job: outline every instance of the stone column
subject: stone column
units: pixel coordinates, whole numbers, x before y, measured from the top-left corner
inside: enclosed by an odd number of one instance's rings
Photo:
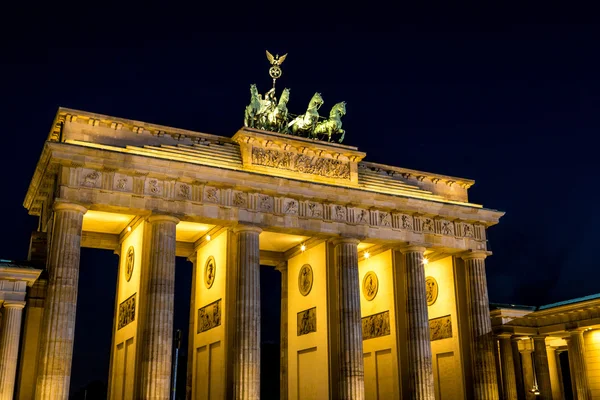
[[[503,380],[503,391],[505,400],[518,400],[517,391],[517,387],[515,369],[515,363],[513,357],[513,351],[511,341],[511,334],[499,336],[501,359],[501,368]]]
[[[234,399],[239,400],[260,399],[260,357],[261,321],[260,292],[260,263],[259,240],[260,228],[251,226],[241,226],[234,229],[238,236],[238,278],[236,316],[237,329],[235,345],[234,372]]]
[[[53,230],[47,266],[49,276],[48,281],[47,293],[40,336],[40,355],[36,388],[35,399],[59,400],[68,398],[71,372],[79,273],[80,247],[83,217],[87,210],[83,206],[64,202],[56,202],[54,206],[54,219]]]
[[[477,400],[499,400],[497,377],[495,369],[493,338],[491,324],[485,266],[486,251],[473,251],[463,256],[465,263],[465,271],[468,294],[467,298],[469,323],[471,336],[471,354],[474,397]]]
[[[25,303],[24,301],[5,301],[2,321],[3,325],[0,334],[0,400],[12,400],[14,395],[15,380],[20,338],[22,314]]]
[[[197,311],[195,305],[197,270],[196,271],[197,264],[197,254],[195,251],[188,259],[192,264],[192,280],[191,285],[190,308],[189,318],[188,337],[187,369],[186,372],[186,400],[192,400],[193,369],[194,341],[196,334],[194,321],[195,321]]]
[[[573,397],[578,400],[590,400],[592,398],[588,379],[587,366],[585,361],[584,344],[583,331],[579,330],[570,331],[570,336],[566,338],[568,346],[569,358],[570,367],[572,371],[572,377],[574,378],[574,382],[572,382],[573,390]]]
[[[517,396],[518,400],[525,400],[525,390],[523,378],[523,370],[521,362],[521,357],[519,349],[519,344],[520,338],[513,336],[511,339],[511,343],[513,358],[514,365],[515,379],[517,391]]]
[[[526,349],[521,352],[524,381],[525,391],[525,398],[528,400],[533,400],[537,397],[530,392],[534,385],[534,375],[532,353],[532,349]]]
[[[288,400],[288,283],[287,260],[278,265],[276,269],[281,272],[281,312],[280,335],[280,400]]]
[[[545,336],[533,336],[534,348],[534,352],[535,372],[540,393],[537,399],[544,400],[553,400],[552,391],[547,353],[546,348]]]
[[[414,400],[425,399],[434,399],[434,379],[433,375],[427,300],[426,296],[425,273],[423,258],[425,247],[410,246],[400,250],[404,256],[405,274],[406,302],[406,314],[407,332],[409,389]]]
[[[145,242],[149,246],[148,255],[147,275],[145,279],[147,283],[145,313],[145,317],[142,340],[143,339],[140,381],[140,397],[146,399],[170,399],[170,393],[173,335],[174,294],[176,237],[176,229],[179,219],[168,215],[152,215],[148,219],[150,237]]]
[[[339,298],[338,302],[339,340],[339,353],[338,398],[342,400],[364,400],[364,371],[360,295],[360,287],[358,269],[358,256],[357,247],[360,240],[348,238],[342,238],[334,242],[334,254],[336,269],[338,273],[338,288]]]

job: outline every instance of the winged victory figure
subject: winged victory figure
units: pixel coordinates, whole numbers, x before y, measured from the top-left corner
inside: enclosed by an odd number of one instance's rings
[[[285,55],[281,56],[280,57],[277,53],[274,57],[267,49],[266,51],[266,55],[271,65],[278,66],[282,64],[286,58],[287,56],[287,52]]]

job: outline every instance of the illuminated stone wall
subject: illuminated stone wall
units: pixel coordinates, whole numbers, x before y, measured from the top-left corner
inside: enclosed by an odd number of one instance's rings
[[[600,330],[594,330],[584,334],[584,339],[585,357],[587,366],[588,378],[590,388],[592,396],[592,399],[600,399]]]
[[[226,306],[227,296],[228,252],[228,235],[226,231],[207,242],[197,250],[194,325],[192,333],[194,337],[192,398],[200,400],[224,399],[226,390],[226,377],[227,349],[229,345],[226,339],[226,322],[229,310]],[[212,266],[213,277],[208,269]]]
[[[392,256],[392,250],[384,252],[359,262],[359,274],[361,289],[361,316],[363,320],[363,339],[365,335],[372,338],[363,340],[363,346],[365,377],[365,399],[387,399],[398,398],[399,394],[398,354],[396,343],[396,315],[394,303]],[[373,296],[372,272],[377,278],[377,288],[375,296]]]
[[[454,271],[453,257],[447,257],[437,261],[428,263],[425,267],[426,278],[433,277],[437,283],[437,299],[428,308],[430,327],[433,336],[431,341],[436,398],[453,399],[461,399],[465,398],[463,383],[461,353],[460,349]],[[451,324],[451,337],[448,329]]]
[[[144,250],[144,231],[146,227],[146,222],[139,222],[121,243],[115,307],[115,320],[113,330],[113,343],[111,359],[110,386],[110,398],[115,400],[135,398],[136,389],[135,384],[135,375],[138,371],[140,348],[141,344],[138,339],[141,327],[140,320],[141,313],[140,308],[141,301],[143,297],[142,272],[145,257]],[[133,249],[133,268],[128,276],[127,269],[132,267],[129,262],[131,249]],[[130,314],[132,305],[134,314]]]
[[[327,300],[326,247],[324,242],[288,260],[288,382],[288,400],[322,399],[329,398],[328,347]],[[300,293],[299,278],[302,268],[306,264],[310,265],[312,272],[312,286],[306,296]],[[312,312],[305,316],[304,312],[316,307],[316,326],[314,326]]]

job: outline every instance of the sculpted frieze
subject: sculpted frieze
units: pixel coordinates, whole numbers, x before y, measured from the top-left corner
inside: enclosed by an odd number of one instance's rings
[[[283,213],[288,214],[297,215],[299,211],[299,204],[297,200],[293,199],[285,199],[283,205]]]
[[[220,201],[220,191],[218,188],[212,187],[208,187],[208,186],[204,188],[204,199],[206,202],[215,203],[219,203]]]
[[[368,224],[369,222],[369,213],[367,210],[358,208],[354,208],[353,213],[354,211],[354,223],[359,224]]]
[[[452,328],[451,315],[442,317],[429,320],[430,330],[430,340],[432,341],[444,339],[448,338],[452,338]]]
[[[118,319],[118,325],[117,329],[119,330],[129,324],[135,320],[136,302],[136,294],[134,294],[119,304]]]
[[[246,208],[248,205],[248,198],[246,193],[238,191],[233,192],[233,198],[232,202],[234,206],[242,208]]]
[[[390,227],[392,226],[391,217],[390,213],[386,212],[379,212],[379,226]]]
[[[189,184],[183,183],[177,183],[176,185],[176,189],[177,197],[183,199],[190,200],[191,198],[191,187]]]
[[[82,170],[82,177],[81,186],[90,187],[99,187],[101,183],[101,173],[97,171],[93,170]]]
[[[297,313],[297,336],[305,335],[317,331],[316,307],[314,307]]]
[[[347,217],[347,211],[346,207],[339,205],[334,205],[332,206],[333,208],[331,218],[338,221],[346,221]]]
[[[197,333],[205,332],[218,326],[221,325],[221,299],[218,300],[203,307],[198,310]]]
[[[127,175],[119,174],[120,173],[115,173],[113,179],[113,187],[115,190],[127,192],[132,191],[133,185],[133,178]]]
[[[366,340],[383,336],[390,335],[389,311],[385,311],[380,313],[368,316],[362,318],[362,330],[363,340]]]
[[[404,214],[403,213],[400,217],[400,228],[406,230],[413,230],[413,220],[412,216]]]
[[[260,194],[258,198],[259,201],[258,204],[260,210],[269,212],[273,211],[273,198],[270,196]]]
[[[252,164],[257,165],[309,174],[317,175],[331,178],[346,179],[350,180],[350,166],[349,162],[309,155],[272,149],[265,149],[258,147],[252,147]]]
[[[474,232],[473,225],[471,224],[463,223],[461,224],[462,228],[462,236],[468,238],[473,238],[474,236]]]
[[[161,195],[163,190],[162,189],[163,183],[157,179],[155,178],[148,178],[145,182],[145,194],[157,196]]]
[[[306,215],[307,217],[316,218],[322,218],[323,216],[323,205],[319,203],[313,202],[308,202],[307,207]]]
[[[442,220],[440,222],[440,233],[451,236],[454,235],[454,224],[452,221]]]

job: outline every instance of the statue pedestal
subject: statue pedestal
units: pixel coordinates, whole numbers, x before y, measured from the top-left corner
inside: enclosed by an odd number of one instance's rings
[[[249,128],[242,128],[231,139],[240,145],[242,160],[244,169],[289,178],[347,186],[358,186],[358,163],[367,155],[355,147],[278,133]]]

